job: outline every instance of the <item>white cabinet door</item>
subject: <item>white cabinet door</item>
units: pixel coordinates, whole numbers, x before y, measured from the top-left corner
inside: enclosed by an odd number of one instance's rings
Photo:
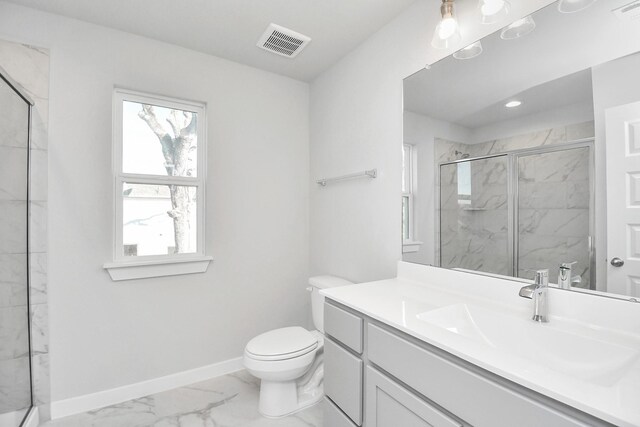
[[[456,421],[371,367],[366,368],[366,427],[460,427],[463,425]]]
[[[325,396],[322,403],[323,405],[323,427],[357,427],[330,399]]]
[[[332,341],[330,338],[325,338],[324,360],[325,366],[324,390],[326,395],[358,426],[362,425],[362,388],[363,362],[359,359]]]
[[[640,293],[640,102],[628,104],[606,109],[606,151],[607,183],[607,258],[608,263],[607,290],[610,292],[638,297]]]

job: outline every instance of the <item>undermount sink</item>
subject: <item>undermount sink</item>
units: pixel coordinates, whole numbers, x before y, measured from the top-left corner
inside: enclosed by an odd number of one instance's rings
[[[598,337],[588,328],[564,330],[560,321],[553,321],[548,324],[540,324],[527,319],[468,304],[454,304],[416,315],[419,320],[444,329],[454,334],[480,343],[498,351],[525,359],[545,368],[591,383],[603,386],[610,386],[618,382],[625,373],[626,368],[635,362],[640,355],[640,349],[625,346],[605,341]]]

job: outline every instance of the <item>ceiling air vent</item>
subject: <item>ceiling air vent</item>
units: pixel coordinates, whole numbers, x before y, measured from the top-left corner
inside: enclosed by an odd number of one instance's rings
[[[311,40],[310,38],[299,33],[272,23],[271,23],[258,41],[257,46],[268,51],[287,57],[292,58],[298,55],[302,50]]]
[[[613,12],[620,20],[639,19],[640,17],[640,0],[635,0],[620,7],[613,10]]]

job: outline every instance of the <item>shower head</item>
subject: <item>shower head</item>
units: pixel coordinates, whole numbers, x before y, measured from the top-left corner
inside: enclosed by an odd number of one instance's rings
[[[455,153],[453,153],[457,156],[460,156],[461,159],[465,159],[470,157],[469,153],[464,153],[460,151],[456,150],[455,149]]]

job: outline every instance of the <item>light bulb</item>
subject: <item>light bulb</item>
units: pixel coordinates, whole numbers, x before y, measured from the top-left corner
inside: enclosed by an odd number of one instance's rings
[[[436,27],[431,44],[434,47],[438,49],[447,49],[451,48],[459,43],[461,39],[460,31],[458,23],[454,16],[453,7],[453,0],[443,0],[441,7],[441,20]]]
[[[441,21],[438,29],[438,33],[439,37],[443,39],[447,39],[453,35],[456,31],[458,27],[458,24],[456,19],[450,16],[445,18]]]
[[[484,15],[493,15],[499,12],[504,6],[504,0],[483,0],[481,8],[481,13]]]
[[[491,24],[496,23],[504,19],[509,12],[510,8],[510,3],[506,0],[479,0],[478,8],[481,16],[481,20],[483,24]]]

